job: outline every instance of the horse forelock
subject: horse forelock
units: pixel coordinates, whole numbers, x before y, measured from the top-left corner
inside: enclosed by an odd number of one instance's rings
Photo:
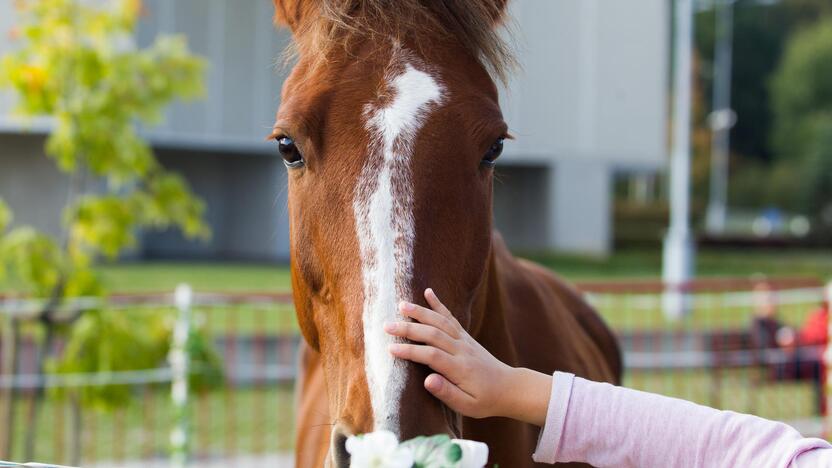
[[[370,137],[367,157],[356,186],[353,205],[357,235],[361,256],[361,270],[364,300],[362,315],[365,352],[365,369],[375,430],[387,429],[398,433],[401,396],[407,378],[405,364],[389,355],[388,346],[395,341],[382,330],[386,322],[402,318],[397,309],[401,300],[412,300],[411,281],[413,274],[413,251],[416,234],[413,212],[414,196],[412,190],[411,160],[416,137],[432,111],[446,99],[446,90],[435,73],[408,51],[396,46],[384,77],[381,94],[364,106],[365,127]]]
[[[502,81],[506,82],[509,74],[517,65],[507,38],[513,34],[506,20],[506,0],[445,0],[428,2],[421,0],[397,0],[393,6],[386,0],[275,0],[275,22],[292,28],[294,41],[284,54],[288,60],[298,55],[310,57],[315,66],[335,62],[351,56],[351,46],[366,39],[394,37],[401,40],[410,39],[419,51],[435,48],[438,40],[449,40],[460,45]]]

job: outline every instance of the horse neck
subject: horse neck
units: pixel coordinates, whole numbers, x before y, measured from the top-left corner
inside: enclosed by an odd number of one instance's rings
[[[497,251],[500,242],[492,242],[487,265],[488,271],[471,308],[471,320],[469,330],[471,336],[498,358],[508,364],[516,364],[517,359],[512,336],[506,316],[507,311],[503,299],[503,290],[500,284],[500,255]]]

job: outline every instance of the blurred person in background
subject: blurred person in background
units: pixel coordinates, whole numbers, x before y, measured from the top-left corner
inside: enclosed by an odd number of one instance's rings
[[[795,369],[794,376],[796,380],[810,379],[814,381],[818,407],[822,415],[826,413],[826,402],[823,396],[823,390],[825,382],[825,366],[823,360],[823,352],[828,342],[828,320],[830,305],[828,300],[824,300],[821,305],[809,314],[800,329],[795,330],[790,327],[785,327],[777,334],[777,344],[788,352],[793,360]]]
[[[777,348],[779,340],[785,340],[791,329],[783,324],[777,317],[778,311],[778,304],[776,293],[768,282],[760,281],[753,288],[752,303],[753,301],[753,316],[751,326],[751,342],[755,349],[762,350],[769,350]]]
[[[823,346],[827,343],[827,328],[828,306],[824,304],[808,316],[803,326],[798,330],[784,324],[778,317],[778,298],[771,284],[765,281],[760,281],[753,287],[753,301],[754,307],[751,328],[751,344],[757,352],[757,362],[768,371],[767,379],[778,381],[791,380],[800,381],[807,380],[812,381],[816,398],[816,408],[821,414],[825,414],[825,400],[823,396],[824,370],[822,359]]]
[[[777,340],[777,344],[782,347],[790,348],[826,346],[828,339],[828,325],[829,301],[824,301],[821,305],[810,313],[802,326],[799,330],[795,330],[789,327],[785,327],[778,333]]]

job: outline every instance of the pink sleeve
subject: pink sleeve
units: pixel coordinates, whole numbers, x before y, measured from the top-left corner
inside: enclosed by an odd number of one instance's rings
[[[537,462],[547,463],[564,462],[584,462],[600,467],[725,467],[748,466],[771,467],[809,466],[810,460],[827,460],[832,458],[832,445],[820,439],[804,438],[794,429],[788,425],[734,412],[717,410],[686,401],[590,381],[565,373],[555,372],[546,423],[533,458]]]

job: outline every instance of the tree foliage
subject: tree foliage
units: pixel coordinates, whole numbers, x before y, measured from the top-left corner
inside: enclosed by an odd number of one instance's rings
[[[172,336],[175,316],[168,310],[161,309],[155,310],[140,309],[115,312],[92,311],[83,315],[73,326],[73,338],[68,344],[60,360],[48,362],[49,371],[58,374],[80,374],[116,372],[155,368],[165,359]],[[189,389],[194,392],[199,392],[222,385],[221,360],[201,328],[197,324],[188,340],[188,354],[193,372],[189,376]],[[118,409],[127,404],[132,396],[132,387],[127,385],[87,386],[79,390],[80,401],[85,405],[105,409]],[[65,390],[56,386],[53,393],[59,397],[64,396]]]
[[[826,121],[832,114],[832,19],[816,23],[816,25],[796,33],[789,43],[780,65],[771,82],[773,112],[775,116],[774,142],[779,156],[785,158],[791,155],[804,156],[813,144],[819,131],[826,126]]]
[[[105,194],[85,194],[73,200],[66,213],[67,233],[66,250],[72,264],[85,264],[96,255],[114,257],[126,248],[135,246],[137,227],[179,227],[190,237],[207,237],[208,230],[202,219],[203,203],[193,196],[182,178],[165,170],[156,160],[151,149],[138,133],[137,122],[156,123],[165,107],[173,98],[193,98],[202,95],[203,61],[189,53],[183,37],[161,36],[149,48],[139,49],[134,43],[133,32],[141,6],[138,0],[107,2],[103,6],[75,0],[19,0],[16,4],[22,21],[15,33],[19,47],[0,61],[0,83],[15,89],[19,98],[16,111],[23,116],[51,115],[54,127],[47,140],[46,151],[63,171],[74,177],[74,184],[81,185],[88,175],[103,180],[106,185]]]
[[[827,0],[791,0],[763,4],[755,0],[737,0],[734,6],[733,56],[731,94],[732,107],[737,113],[737,121],[731,132],[731,166],[730,199],[732,205],[757,208],[773,206],[792,211],[816,215],[827,209],[820,207],[823,193],[818,191],[824,184],[816,179],[829,172],[829,159],[822,156],[822,143],[804,132],[813,133],[828,125],[817,115],[804,119],[800,106],[798,93],[812,80],[832,79],[820,66],[797,71],[798,64],[790,65],[793,69],[788,78],[782,77],[785,63],[794,60],[794,42],[820,39],[798,39],[821,22],[827,22],[832,16],[832,4]],[[714,72],[713,56],[716,37],[714,9],[698,13],[696,26],[698,55],[701,59],[700,78],[707,96],[711,96]],[[694,198],[706,198],[706,183],[695,184]],[[709,160],[707,146],[698,155],[704,164]],[[706,128],[707,122],[700,118],[696,125]],[[832,226],[832,207],[830,209],[828,225]],[[709,172],[703,171],[699,175],[707,178]],[[789,103],[782,103],[784,95]]]
[[[767,4],[754,0],[737,0],[734,10],[733,58],[731,91],[733,108],[737,113],[738,119],[731,133],[731,150],[747,162],[770,162],[774,153],[767,137],[771,132],[773,121],[772,109],[770,105],[771,93],[768,83],[770,78],[777,68],[782,54],[791,34],[814,22],[820,17],[832,15],[832,4],[827,0],[790,0]],[[706,96],[712,95],[714,48],[716,38],[714,10],[710,9],[697,15],[696,32],[696,44],[702,63],[700,78],[703,83]]]
[[[832,207],[832,17],[795,34],[789,42],[780,65],[771,83],[773,111],[775,118],[773,142],[777,152],[777,163],[779,171],[791,174],[791,190],[794,204],[813,214],[819,214],[828,207]]]
[[[50,305],[64,298],[104,294],[92,267],[100,256],[114,258],[137,243],[136,234],[147,228],[179,228],[189,238],[206,238],[211,234],[203,220],[204,204],[193,195],[185,180],[161,166],[139,132],[139,125],[157,123],[166,107],[173,99],[191,99],[203,95],[204,61],[190,53],[183,36],[160,36],[148,48],[137,48],[133,32],[142,9],[141,0],[94,2],[79,0],[15,0],[19,25],[13,32],[14,50],[0,59],[0,85],[13,89],[17,98],[16,113],[23,119],[48,116],[52,125],[44,150],[70,179],[62,238],[54,239],[28,226],[12,226],[9,208],[0,199],[0,274],[8,274],[18,293],[51,299]],[[63,361],[50,364],[55,372],[95,372],[156,367],[167,353],[171,322],[162,315],[91,311],[71,329]],[[120,401],[124,390],[108,387],[84,389],[84,400],[105,405]],[[51,310],[46,309],[39,319],[50,328]]]

